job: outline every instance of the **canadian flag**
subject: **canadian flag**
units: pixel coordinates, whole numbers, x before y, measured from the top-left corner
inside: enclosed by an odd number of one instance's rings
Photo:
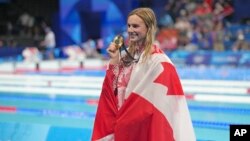
[[[146,63],[142,63],[141,60],[136,64],[131,75],[131,78],[127,87],[125,97],[126,101],[118,111],[117,100],[112,87],[114,76],[112,70],[107,70],[105,77],[96,115],[92,136],[92,141],[195,141],[196,139],[185,97],[183,91],[178,75],[174,66],[170,60],[160,49],[156,49],[149,61]]]

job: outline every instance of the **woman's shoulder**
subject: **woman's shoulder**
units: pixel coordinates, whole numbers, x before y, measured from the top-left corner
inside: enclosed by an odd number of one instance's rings
[[[153,58],[154,62],[159,62],[159,63],[163,62],[167,62],[173,65],[172,61],[171,60],[164,51],[160,49],[157,45],[156,43],[156,45],[154,44],[152,48],[152,55],[154,59]]]
[[[153,44],[152,47],[152,52],[151,50],[152,54],[160,54],[158,53],[162,54],[165,54],[163,50],[160,49],[159,45],[155,44]]]

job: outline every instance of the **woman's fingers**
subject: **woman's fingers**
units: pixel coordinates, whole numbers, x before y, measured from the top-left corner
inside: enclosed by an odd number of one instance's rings
[[[107,51],[110,57],[113,58],[118,56],[118,50],[115,45],[114,43],[111,43],[107,49]]]
[[[107,50],[108,51],[115,52],[117,49],[114,43],[112,42],[109,46]]]

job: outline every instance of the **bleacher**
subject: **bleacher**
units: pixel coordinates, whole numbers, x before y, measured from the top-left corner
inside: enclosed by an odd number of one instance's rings
[[[224,52],[218,52],[211,50],[199,50],[199,49],[194,52],[185,51],[180,49],[173,51],[165,51],[175,63],[179,66],[199,66],[203,65],[204,66],[221,67],[225,66],[234,67],[249,67],[249,62],[248,51],[241,51],[233,52],[232,48],[237,38],[237,34],[239,30],[242,30],[244,34],[244,38],[250,45],[250,25],[246,23],[242,24],[239,22],[228,24],[227,25],[224,30],[225,34],[224,42],[225,50]],[[6,15],[1,14],[0,19],[6,20],[0,22],[1,27],[5,26],[1,24],[8,22],[6,21],[9,20],[14,21],[18,19],[18,15],[13,15],[17,12],[21,12],[25,8],[30,14],[31,12],[34,16],[38,16],[45,15],[44,19],[49,19],[54,14],[55,10],[59,8],[58,2],[54,1],[50,2],[50,5],[47,10],[43,10],[47,6],[46,1],[41,1],[37,2],[30,0],[26,0],[24,4],[21,0],[18,0],[12,3],[1,5],[0,12],[6,14],[8,7],[10,11],[15,9],[10,18],[11,19],[6,19]],[[16,47],[6,47],[6,45],[0,48],[0,59],[2,62],[7,59],[17,60],[19,61],[23,59],[22,52],[26,47],[36,47],[33,39],[27,36],[13,35],[10,37],[6,35],[1,35],[0,40],[9,40],[9,39],[13,40],[18,43]],[[64,48],[67,46],[58,46],[55,51],[55,55],[56,59],[65,59]],[[158,10],[156,10],[158,18],[163,9],[162,5],[157,4],[152,7],[155,9],[157,9],[155,6],[159,6]],[[111,39],[112,34],[108,37],[102,38],[104,42]],[[105,56],[105,48],[106,44],[103,48],[104,52],[100,52]],[[71,36],[69,35],[64,35],[64,32],[63,36]],[[126,12],[125,10],[121,12]],[[68,38],[73,38],[72,36]]]

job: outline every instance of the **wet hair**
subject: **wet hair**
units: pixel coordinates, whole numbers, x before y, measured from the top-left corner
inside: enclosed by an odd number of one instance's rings
[[[145,61],[151,54],[151,49],[153,45],[155,39],[155,35],[157,28],[157,23],[155,14],[153,10],[149,8],[137,8],[135,9],[129,13],[128,18],[133,15],[136,15],[141,18],[144,22],[147,28],[147,32],[146,37],[144,41],[143,46],[145,46],[145,51],[143,57],[143,61]],[[129,52],[131,52],[134,56],[136,48],[134,46],[136,45],[132,43],[129,43]]]

